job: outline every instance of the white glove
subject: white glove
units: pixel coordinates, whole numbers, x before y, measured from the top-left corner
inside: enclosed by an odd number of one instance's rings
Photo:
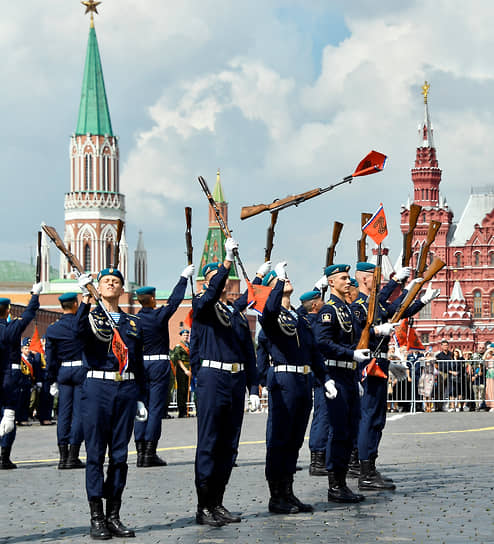
[[[262,389],[261,394],[263,398],[269,397],[268,396],[268,390],[266,386],[262,387]]]
[[[3,417],[0,422],[0,437],[4,436],[4,435],[13,431],[15,426],[15,411],[11,409],[4,409]]]
[[[431,283],[430,282],[423,296],[420,298],[420,302],[424,304],[428,304],[429,303],[440,295],[440,289],[433,289],[431,285]]]
[[[59,392],[58,384],[55,382],[51,384],[50,389],[49,391],[51,396],[55,397]]]
[[[92,284],[93,280],[91,274],[81,274],[78,279],[78,285],[81,290],[83,296],[87,296],[89,293],[88,288],[87,290],[87,285]]]
[[[42,389],[42,382],[36,382],[36,388],[40,390]]]
[[[423,278],[416,278],[412,280],[405,286],[405,288],[408,292],[409,291],[414,287],[414,285],[421,282]]]
[[[386,322],[388,323],[382,323],[384,324],[374,326],[374,331],[377,336],[390,336],[394,333],[394,328],[399,324],[397,323],[392,323]]]
[[[393,374],[398,381],[402,381],[406,379],[407,377],[407,368],[406,364],[398,363],[390,361],[389,369]]]
[[[411,267],[400,267],[396,272],[394,278],[392,279],[394,279],[398,282],[408,279],[411,274]]]
[[[136,421],[142,422],[147,421],[148,417],[148,412],[143,402],[141,401],[137,401],[137,409],[136,418],[135,416]]]
[[[314,287],[320,291],[324,291],[322,290],[328,288],[329,284],[328,285],[328,280],[326,275],[324,275],[315,283]]]
[[[39,295],[42,291],[42,287],[43,287],[41,282],[37,283],[34,283],[30,291],[32,295]]]
[[[255,394],[251,394],[249,397],[249,401],[250,409],[251,412],[255,412],[259,410],[260,406],[260,400],[259,396]]]
[[[279,262],[275,267],[275,272],[278,278],[284,281],[287,277],[286,271],[287,263],[286,261],[282,261],[284,262]]]
[[[336,397],[338,393],[334,380],[330,379],[324,383],[325,390],[325,395],[328,399],[332,400]]]
[[[353,353],[353,360],[358,363],[362,363],[363,362],[371,357],[370,353],[370,349],[356,349]]]
[[[363,385],[359,382],[358,385],[358,390],[360,399],[361,398],[363,397],[365,393]]]
[[[266,261],[260,265],[256,273],[256,274],[264,277],[267,274],[271,271],[272,267],[272,261]]]
[[[190,264],[185,268],[181,274],[181,277],[188,279],[192,277],[195,271],[195,266],[194,264]]]
[[[226,257],[225,255],[226,260],[234,262],[234,250],[236,249],[238,250],[239,245],[232,237],[226,239],[225,243]]]

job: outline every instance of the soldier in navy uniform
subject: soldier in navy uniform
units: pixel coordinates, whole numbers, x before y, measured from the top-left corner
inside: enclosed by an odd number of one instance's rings
[[[5,413],[4,409],[11,410],[13,405],[17,407],[20,390],[26,380],[21,370],[21,362],[20,349],[22,334],[34,318],[39,307],[39,295],[42,290],[42,283],[35,283],[32,287],[31,292],[32,296],[27,307],[19,318],[7,321],[10,305],[10,300],[5,298],[0,300],[0,327],[3,331],[3,340],[8,360],[3,378],[3,388],[7,393],[2,409],[4,414],[11,418],[11,412]],[[13,469],[17,467],[9,458],[16,434],[15,424],[11,431],[4,434],[0,440],[1,449],[0,460],[0,469]],[[17,413],[15,418],[20,421]],[[29,381],[29,390],[32,385]]]
[[[138,314],[144,340],[143,354],[146,385],[145,405],[148,411],[148,419],[144,422],[135,421],[134,434],[137,452],[137,467],[145,467],[166,466],[166,462],[157,455],[156,451],[162,428],[162,419],[166,411],[171,368],[169,353],[169,321],[179,306],[184,297],[188,279],[193,275],[195,268],[192,264],[184,269],[177,284],[171,294],[166,305],[157,308],[156,297],[156,288],[148,286],[142,287],[136,290],[138,300],[142,307]]]
[[[44,426],[49,425],[54,425],[56,421],[53,421],[52,416],[54,401],[54,397],[50,393],[51,384],[52,382],[48,376],[46,364],[46,355],[41,352],[33,352],[35,364],[36,372],[37,404],[36,411],[36,417],[39,421],[40,425]],[[44,336],[40,339],[43,349],[45,349],[45,338]]]
[[[270,489],[269,511],[273,513],[288,514],[313,511],[313,507],[300,501],[293,492],[293,480],[300,448],[302,445],[312,406],[312,385],[311,369],[322,384],[327,395],[332,398],[336,395],[335,383],[327,377],[322,359],[316,345],[310,321],[306,316],[299,314],[291,307],[290,298],[293,292],[293,287],[286,274],[286,261],[276,264],[275,270],[264,276],[263,285],[274,286],[265,305],[260,321],[266,340],[266,348],[271,357],[272,363],[267,372],[267,385],[269,392],[269,409],[266,434],[267,445],[265,475]]]
[[[15,427],[15,417],[16,397],[14,392],[6,388],[4,380],[6,373],[10,371],[9,352],[9,345],[5,338],[6,326],[0,318],[0,408],[2,416],[0,422],[0,439],[5,435],[12,432]],[[4,306],[8,309],[11,301],[7,298],[0,298],[0,312],[5,313],[2,311]]]
[[[369,356],[369,350],[354,350],[355,342],[354,319],[351,310],[345,300],[348,295],[350,286],[349,265],[343,264],[337,264],[326,267],[325,271],[331,292],[329,300],[321,309],[317,317],[315,328],[315,334],[318,346],[324,358],[330,377],[335,381],[338,394],[334,399],[328,400],[329,432],[326,450],[326,467],[328,471],[328,501],[355,503],[365,499],[362,495],[353,493],[346,483],[346,476],[352,448],[358,432],[359,410],[359,398],[357,376],[357,363],[365,361]]]
[[[246,385],[251,387],[250,402],[259,406],[257,383],[249,384],[252,362],[246,359],[249,353],[248,347],[242,344],[247,336],[239,332],[238,320],[243,319],[227,306],[228,277],[234,258],[234,250],[239,247],[235,240],[228,238],[225,242],[226,256],[223,264],[209,263],[204,266],[202,272],[205,279],[205,290],[193,299],[193,318],[190,345],[190,357],[192,371],[197,380],[198,435],[195,464],[195,482],[198,499],[196,523],[217,526],[240,521],[240,517],[232,514],[223,504],[223,496],[232,471],[238,443],[238,427],[242,420]],[[248,342],[253,343],[249,336]]]
[[[67,292],[58,297],[63,312],[59,320],[49,326],[45,334],[46,342],[45,347],[47,380],[50,384],[50,393],[53,397],[58,394],[57,440],[60,456],[58,469],[73,469],[84,468],[85,464],[80,461],[79,456],[80,447],[83,440],[83,432],[81,414],[81,402],[82,384],[85,378],[86,372],[82,362],[82,343],[78,335],[78,326],[79,314],[83,311],[83,307],[79,306],[77,292]]]
[[[138,317],[123,312],[118,306],[119,298],[124,292],[124,278],[119,270],[107,267],[98,274],[98,289],[103,304],[116,325],[121,338],[128,350],[126,360],[123,349],[114,348],[115,334],[103,309],[98,306],[90,313],[90,304],[83,299],[79,322],[79,335],[83,345],[83,361],[87,374],[82,387],[81,410],[87,458],[86,467],[86,489],[91,515],[91,529],[90,534],[93,539],[107,539],[113,537],[134,537],[136,533],[121,523],[120,514],[122,494],[125,487],[128,469],[128,444],[132,435],[135,418],[147,419],[147,411],[143,402],[145,395],[145,382],[143,362],[143,336]],[[79,279],[79,284],[83,290],[92,280],[91,276],[84,274]],[[106,480],[104,476],[105,452],[107,448],[109,459]],[[103,508],[102,498],[106,498],[106,517]],[[120,355],[118,360],[114,352]]]

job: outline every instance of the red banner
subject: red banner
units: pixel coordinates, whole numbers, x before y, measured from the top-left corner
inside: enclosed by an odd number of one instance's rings
[[[123,341],[116,327],[113,331],[112,346],[112,350],[119,363],[119,372],[121,376],[128,366],[128,348]]]
[[[43,355],[45,353],[41,340],[37,326],[35,325],[34,331],[30,343],[30,350],[33,352],[39,353]]]
[[[267,300],[272,290],[272,288],[268,286],[259,285],[255,284],[254,285],[247,281],[248,293],[248,307],[256,312],[261,315],[262,314]]]
[[[369,221],[362,227],[363,232],[365,232],[377,245],[381,244],[383,240],[387,237],[388,233],[386,217],[385,216],[382,203],[381,203],[379,208]]]

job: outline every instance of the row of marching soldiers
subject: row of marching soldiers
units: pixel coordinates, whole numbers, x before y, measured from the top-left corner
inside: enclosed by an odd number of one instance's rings
[[[368,376],[359,389],[361,371],[369,361],[370,351],[355,349],[366,317],[366,303],[372,276],[372,264],[358,263],[356,275],[360,287],[351,300],[349,265],[328,266],[316,289],[303,295],[302,304],[296,311],[291,305],[292,288],[284,261],[271,270],[271,263],[262,263],[252,284],[263,284],[269,292],[260,320],[257,357],[245,313],[250,298],[248,290],[234,302],[228,300],[228,276],[239,244],[230,237],[225,242],[226,257],[223,263],[207,263],[201,271],[205,279],[203,292],[193,297],[190,344],[184,343],[184,357],[188,355],[196,386],[198,436],[195,465],[195,481],[198,503],[196,523],[217,526],[241,521],[241,517],[227,510],[222,501],[237,454],[247,389],[252,410],[259,408],[259,384],[269,389],[269,411],[266,436],[267,446],[265,475],[270,489],[269,511],[288,515],[312,510],[311,506],[300,501],[293,492],[293,477],[312,406],[312,392],[314,388],[314,413],[311,434],[311,475],[328,475],[328,500],[342,502],[359,502],[364,496],[352,492],[345,482],[352,451],[358,448],[360,489],[394,488],[374,467],[384,422],[386,405],[386,379]],[[61,296],[62,318],[47,329],[46,354],[53,381],[52,392],[59,393],[58,437],[62,467],[68,460],[73,445],[76,454],[84,437],[86,453],[86,491],[90,509],[91,537],[95,539],[136,536],[120,519],[120,508],[127,475],[128,444],[134,432],[138,455],[137,466],[153,466],[166,464],[156,454],[170,373],[168,322],[184,298],[187,281],[194,275],[194,264],[185,267],[166,305],[158,308],[152,287],[142,290],[139,297],[142,308],[136,317],[122,311],[117,304],[124,288],[124,279],[118,268],[106,268],[97,275],[99,303],[92,311],[88,287],[94,279],[83,273],[78,280],[84,297],[79,305],[75,293]],[[371,350],[385,337],[376,359],[384,374],[388,371],[387,340],[394,326],[386,321],[399,301],[387,303],[388,295],[410,275],[410,269],[403,268],[380,294],[379,323],[371,331]],[[2,383],[0,435],[6,436],[14,430],[15,387],[5,378]],[[8,309],[0,315],[0,348],[3,376],[10,377],[8,338],[14,328],[6,320]],[[40,284],[34,284],[30,303],[20,321],[32,319],[39,305]],[[410,316],[439,294],[430,290],[405,313]],[[116,332],[126,351],[125,365],[115,342]],[[330,287],[330,300],[323,305],[320,289]],[[106,476],[104,472],[105,451],[109,460]],[[79,404],[79,410],[69,408],[70,402]],[[80,414],[78,425],[72,413]]]

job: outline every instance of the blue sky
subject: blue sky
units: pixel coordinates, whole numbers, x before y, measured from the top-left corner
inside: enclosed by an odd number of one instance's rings
[[[381,174],[363,179],[280,214],[273,258],[287,261],[298,294],[308,289],[320,274],[334,219],[345,223],[336,259],[354,264],[361,211],[373,212],[382,200],[391,230],[388,242],[393,263],[400,251],[399,211],[411,190],[410,174],[418,141],[417,126],[424,116],[420,88],[426,78],[431,84],[429,104],[439,162],[444,174],[441,189],[458,220],[467,199],[470,186],[491,184],[491,155],[494,144],[494,85],[492,63],[494,40],[490,26],[494,10],[491,2],[476,0],[472,5],[453,0],[394,2],[297,0],[231,3],[224,0],[169,2],[156,1],[104,0],[95,21],[114,132],[120,137],[122,191],[127,195],[127,235],[131,257],[141,228],[149,257],[149,283],[166,290],[172,286],[185,264],[183,207],[193,207],[193,242],[198,262],[207,226],[207,204],[195,179],[202,174],[213,186],[217,167],[221,168],[223,187],[229,206],[230,225],[239,241],[242,257],[251,275],[262,258],[269,216],[263,215],[240,222],[240,207],[332,184],[351,172],[366,153],[374,148],[389,155],[388,168]],[[2,123],[0,154],[4,235],[0,241],[1,258],[27,261],[41,220],[63,229],[63,196],[69,187],[69,138],[76,125],[89,22],[77,0],[25,0],[4,5],[0,25],[0,53],[4,63],[0,116]]]

